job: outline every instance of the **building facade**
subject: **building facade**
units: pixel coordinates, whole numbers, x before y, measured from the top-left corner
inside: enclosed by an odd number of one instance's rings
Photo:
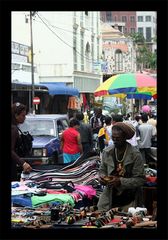
[[[100,12],[90,12],[86,11],[66,12],[57,11],[53,12],[37,12],[34,14],[32,28],[33,35],[34,63],[36,64],[40,82],[44,83],[48,82],[52,83],[57,82],[64,82],[68,86],[77,88],[82,95],[85,94],[88,101],[90,101],[89,96],[93,94],[95,90],[100,84],[102,79],[100,59],[102,51],[102,46],[100,28]],[[30,12],[12,12],[12,41],[21,42],[24,44],[30,44],[30,26],[29,22],[30,16]],[[21,36],[23,31],[15,31],[19,28],[24,30],[24,36]]]
[[[154,52],[155,52],[157,47],[156,44],[157,26],[157,17],[156,12],[148,11],[138,11],[137,14],[137,32],[141,33],[144,37],[147,44],[153,53]]]
[[[125,35],[129,35],[137,32],[142,33],[146,42],[146,43],[153,53],[157,48],[156,44],[157,26],[157,17],[156,12],[150,11],[108,11],[100,12],[102,22],[108,22],[113,28],[116,24],[117,25],[120,31],[124,33]]]
[[[102,26],[102,40],[103,44],[102,45],[103,49],[102,60],[103,60],[102,69],[103,74],[114,74],[128,72],[135,72],[136,70],[136,52],[135,47],[131,38],[127,37],[116,28],[111,27],[110,24],[106,23],[102,23],[101,28]]]
[[[101,12],[101,19],[103,22],[107,22],[112,26],[114,27],[116,25],[118,26],[119,30],[125,34],[129,34],[137,32],[136,31],[136,12],[134,11],[108,11],[104,12]]]

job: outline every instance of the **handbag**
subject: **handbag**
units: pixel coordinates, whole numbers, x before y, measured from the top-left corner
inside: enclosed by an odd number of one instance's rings
[[[29,131],[23,132],[17,127],[17,128],[20,133],[19,139],[18,140],[16,144],[16,153],[17,153],[19,157],[30,157],[32,154],[32,145],[33,139],[32,135],[28,132]]]

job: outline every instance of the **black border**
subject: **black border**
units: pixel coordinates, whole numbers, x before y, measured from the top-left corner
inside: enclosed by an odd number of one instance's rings
[[[168,147],[167,142],[167,96],[167,78],[167,32],[167,1],[161,0],[151,1],[153,0],[136,0],[132,1],[124,0],[88,0],[67,0],[53,1],[49,0],[45,1],[3,1],[1,0],[0,7],[1,51],[0,57],[1,61],[0,82],[0,118],[1,124],[0,145],[2,154],[0,164],[0,237],[2,239],[118,239],[153,239],[168,239],[167,225],[167,151]],[[158,137],[158,229],[105,229],[65,229],[61,230],[51,229],[46,230],[14,229],[10,229],[10,190],[11,192],[9,175],[10,173],[10,113],[11,101],[10,97],[11,85],[10,80],[11,48],[11,11],[27,11],[31,10],[50,11],[81,11],[85,10],[92,11],[108,11],[109,9],[112,11],[157,11],[157,30],[158,52]],[[164,128],[162,129],[161,124]]]

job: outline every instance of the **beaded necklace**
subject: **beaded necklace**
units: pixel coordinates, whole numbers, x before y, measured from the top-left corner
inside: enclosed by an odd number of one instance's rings
[[[121,163],[122,162],[124,161],[127,151],[128,147],[128,145],[127,145],[122,158],[121,160],[118,159],[117,152],[117,148],[113,149],[115,150],[115,155],[117,162]]]

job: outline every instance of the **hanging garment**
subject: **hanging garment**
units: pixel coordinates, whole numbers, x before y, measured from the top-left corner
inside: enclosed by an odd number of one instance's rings
[[[67,108],[69,109],[76,110],[78,106],[77,107],[77,102],[76,97],[72,96],[70,98],[69,96],[68,104]]]

